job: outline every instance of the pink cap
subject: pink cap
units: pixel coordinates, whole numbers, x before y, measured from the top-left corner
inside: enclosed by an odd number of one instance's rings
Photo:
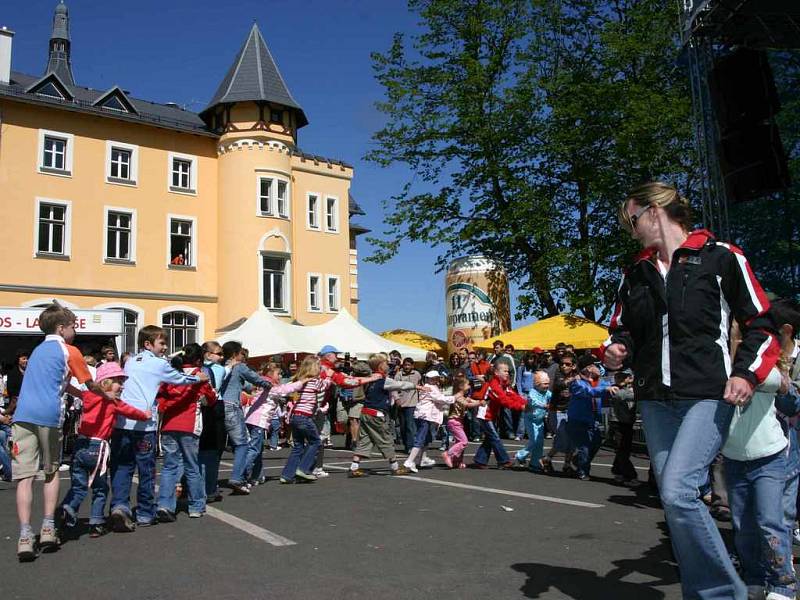
[[[96,380],[99,381],[116,377],[123,377],[128,378],[121,366],[116,362],[105,362],[98,367],[96,371]]]

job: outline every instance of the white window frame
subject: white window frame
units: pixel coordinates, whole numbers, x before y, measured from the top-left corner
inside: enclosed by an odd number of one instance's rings
[[[283,315],[291,314],[291,257],[289,253],[260,250],[258,253],[258,273],[259,307]],[[266,306],[264,302],[263,263],[264,257],[271,257],[283,259],[285,263],[282,288],[283,292],[282,297],[284,308],[271,308]]]
[[[74,141],[74,135],[69,133],[55,131],[43,129],[39,129],[37,163],[37,172],[44,174],[62,177],[72,177],[73,173]],[[64,169],[57,169],[53,167],[46,167],[44,164],[44,146],[46,137],[51,137],[65,140],[66,144],[64,162]]]
[[[205,338],[205,316],[203,311],[197,308],[184,305],[171,305],[157,309],[157,323],[161,326],[164,315],[173,312],[183,312],[193,314],[197,319],[197,335],[198,343],[202,343]],[[117,303],[118,307],[123,305]]]
[[[337,275],[327,274],[325,276],[325,304],[327,312],[332,313],[338,313],[341,308],[341,277]],[[335,308],[330,306],[330,284],[331,280],[335,280],[336,282],[335,294],[336,304]]]
[[[273,175],[263,175],[259,174],[256,179],[256,215],[260,217],[265,217],[285,219],[289,220],[290,207],[291,201],[289,180],[283,177],[277,177]],[[267,180],[271,181],[269,203],[270,211],[266,212],[261,210],[261,184],[263,180]],[[284,212],[282,214],[279,209],[278,192],[279,183],[285,184]]]
[[[106,140],[106,183],[110,184],[136,187],[138,183],[138,168],[139,146],[111,140]],[[112,176],[112,151],[116,149],[130,152],[129,178],[125,179]]]
[[[196,269],[199,263],[199,252],[198,241],[199,237],[198,228],[198,220],[196,216],[181,215],[169,213],[166,217],[166,260],[167,268],[174,269]],[[191,233],[191,262],[183,265],[175,265],[171,264],[171,224],[173,220],[190,221],[192,226]]]
[[[136,209],[105,205],[104,208],[104,217],[103,221],[104,225],[103,243],[102,250],[103,262],[107,264],[136,264],[137,213]],[[124,213],[130,215],[129,259],[109,257],[107,254],[107,247],[109,228],[109,212]]]
[[[308,272],[307,275],[307,307],[309,312],[322,313],[325,301],[325,288],[323,276],[321,273]],[[316,292],[317,294],[317,307],[312,304],[312,278],[316,278],[318,285]]]
[[[34,217],[33,221],[34,229],[34,233],[33,258],[56,258],[69,259],[71,255],[71,237],[72,215],[72,201],[41,197],[36,197],[34,204]],[[39,218],[41,204],[46,204],[59,205],[65,207],[65,220],[64,231],[63,252],[59,253],[39,252]]]
[[[326,195],[325,197],[323,210],[324,218],[324,228],[326,232],[339,234],[340,231],[339,222],[339,197],[331,195]],[[333,211],[333,219],[334,227],[330,228],[328,225],[328,204],[329,200],[334,200]]]
[[[198,191],[198,160],[196,156],[171,152],[169,152],[167,166],[167,188],[169,192],[173,193],[196,196]],[[190,163],[189,182],[190,185],[189,189],[172,186],[173,164],[174,160],[182,160]]]
[[[321,219],[320,218],[322,194],[314,192],[307,192],[305,206],[304,205],[306,227],[308,230],[317,231],[321,231],[322,229]],[[310,203],[311,197],[315,197],[317,201],[316,204],[316,208],[313,212],[316,221],[316,225],[311,224],[311,216]]]

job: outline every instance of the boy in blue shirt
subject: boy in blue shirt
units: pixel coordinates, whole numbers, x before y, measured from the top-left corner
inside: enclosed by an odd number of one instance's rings
[[[617,387],[607,385],[600,381],[600,372],[592,355],[582,355],[577,362],[579,376],[570,385],[570,399],[567,411],[566,429],[575,450],[573,461],[576,469],[576,477],[580,480],[588,480],[592,461],[600,447],[602,439],[599,423],[602,417],[602,401],[618,391]]]
[[[33,561],[36,556],[35,536],[30,524],[33,493],[33,482],[41,464],[45,474],[44,493],[44,516],[39,539],[39,548],[43,553],[58,550],[59,542],[55,525],[55,511],[59,493],[58,469],[60,465],[64,405],[62,399],[65,391],[78,392],[68,384],[73,375],[79,384],[85,384],[88,389],[106,399],[112,401],[92,379],[82,354],[76,347],[70,345],[75,336],[76,317],[73,312],[54,301],[39,315],[39,326],[46,338],[31,354],[19,394],[12,431],[12,477],[17,483],[16,497],[20,531],[17,558],[22,562]]]
[[[127,360],[125,366],[126,381],[121,398],[124,402],[144,412],[151,411],[153,417],[148,421],[136,421],[119,414],[111,440],[111,469],[112,496],[109,527],[116,532],[133,532],[137,525],[145,527],[155,523],[155,490],[157,418],[156,395],[161,384],[187,385],[209,380],[205,372],[193,377],[175,370],[163,356],[167,348],[166,334],[161,327],[150,325],[140,329],[137,342],[141,352]],[[138,471],[136,523],[134,523],[130,503],[130,494],[134,471]]]

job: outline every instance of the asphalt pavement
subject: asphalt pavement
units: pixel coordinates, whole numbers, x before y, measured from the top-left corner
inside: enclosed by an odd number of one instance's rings
[[[264,453],[266,473],[274,478],[248,496],[228,496],[212,505],[204,518],[190,520],[184,511],[176,522],[90,540],[88,533],[88,498],[81,509],[82,522],[57,553],[41,555],[33,563],[19,564],[15,556],[17,532],[13,486],[0,482],[0,580],[1,598],[38,599],[44,598],[138,600],[308,599],[508,599],[655,600],[680,597],[679,575],[670,548],[660,504],[646,485],[633,490],[614,483],[609,469],[614,456],[604,449],[598,454],[590,481],[518,471],[446,469],[436,451],[428,452],[441,463],[410,477],[390,477],[387,463],[377,455],[364,464],[373,474],[363,479],[348,479],[349,452],[328,449],[324,458],[331,476],[309,484],[281,485],[276,481],[289,450]],[[41,485],[35,484],[34,528],[40,525]],[[635,459],[642,480],[647,478],[647,459]],[[225,455],[221,477],[230,472],[231,456]],[[67,471],[62,474],[62,497],[69,485]],[[520,442],[506,442],[509,450],[520,447]],[[469,444],[468,459],[477,445]]]

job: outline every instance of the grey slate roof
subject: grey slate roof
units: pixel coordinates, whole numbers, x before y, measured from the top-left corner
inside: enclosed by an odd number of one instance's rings
[[[71,85],[75,83],[71,67],[69,46],[70,42],[68,9],[62,0],[57,6],[54,12],[53,23],[50,44],[50,49],[46,73],[55,73],[64,84]],[[66,40],[66,42],[58,41],[59,40]]]
[[[352,194],[348,193],[348,197],[349,215],[364,215],[366,214],[357,203]]]
[[[51,38],[54,38],[70,40],[68,16],[68,11],[66,6],[62,0],[57,6],[54,12],[53,28]]]
[[[291,95],[263,38],[258,26],[254,23],[247,38],[208,106],[201,113],[205,113],[220,104],[248,101],[266,101],[295,109],[298,114],[298,128],[308,125],[308,121],[302,108]]]
[[[0,84],[0,98],[7,97],[30,103],[49,105],[59,108],[123,120],[142,122],[171,129],[215,137],[219,137],[209,130],[203,120],[194,112],[183,110],[178,107],[155,103],[127,96],[127,98],[138,114],[126,113],[93,105],[95,101],[107,94],[108,90],[102,91],[75,85],[69,85],[60,78],[62,82],[74,97],[74,100],[61,100],[26,92],[29,87],[42,78],[12,71],[9,84]]]

